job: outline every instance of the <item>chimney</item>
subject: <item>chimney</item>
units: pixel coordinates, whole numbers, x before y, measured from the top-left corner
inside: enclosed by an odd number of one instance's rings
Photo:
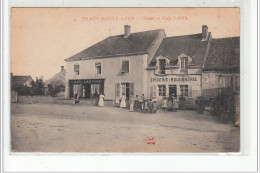
[[[124,38],[127,38],[130,34],[131,26],[127,25],[125,25],[124,28]]]
[[[65,70],[64,69],[64,66],[61,66],[61,71]]]
[[[207,25],[203,25],[202,28],[202,37],[201,41],[207,41],[208,35],[208,29]]]

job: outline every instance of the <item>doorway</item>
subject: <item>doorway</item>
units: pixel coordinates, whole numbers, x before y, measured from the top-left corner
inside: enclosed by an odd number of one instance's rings
[[[83,86],[83,92],[85,97],[82,98],[90,99],[91,97],[91,87],[90,86],[92,85],[89,84],[87,84]]]
[[[122,83],[122,95],[124,93],[127,99],[129,99],[130,95],[130,84],[128,83]]]
[[[177,96],[177,86],[175,85],[170,85],[168,86],[169,90],[169,96],[170,96],[172,95]]]

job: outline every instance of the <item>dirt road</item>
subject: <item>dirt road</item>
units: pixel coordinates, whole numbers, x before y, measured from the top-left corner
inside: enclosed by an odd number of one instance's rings
[[[12,151],[23,152],[235,152],[239,151],[239,144],[240,136],[238,127],[233,127],[232,123],[226,123],[220,122],[217,118],[205,113],[199,116],[195,111],[159,112],[155,114],[144,114],[136,112],[132,113],[125,109],[106,107],[101,108],[92,106],[80,105],[29,104],[28,104],[11,104],[11,139]]]

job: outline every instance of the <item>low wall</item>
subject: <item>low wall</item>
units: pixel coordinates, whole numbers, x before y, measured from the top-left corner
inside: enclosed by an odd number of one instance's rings
[[[12,91],[11,94],[11,101],[12,103],[16,103],[18,100],[18,93],[14,91]]]
[[[74,104],[74,100],[72,99],[68,99],[56,97],[46,96],[20,96],[18,95],[17,103],[33,104],[37,103],[44,104]],[[93,105],[97,106],[97,100],[80,100],[80,103],[78,104]],[[112,100],[104,100],[104,105],[107,106],[114,106],[114,101]]]

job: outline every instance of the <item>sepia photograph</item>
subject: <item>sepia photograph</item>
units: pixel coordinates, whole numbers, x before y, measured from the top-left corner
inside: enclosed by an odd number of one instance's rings
[[[90,153],[199,153],[240,152],[240,8],[10,8],[10,148],[11,152],[51,152],[58,153],[67,152]]]

